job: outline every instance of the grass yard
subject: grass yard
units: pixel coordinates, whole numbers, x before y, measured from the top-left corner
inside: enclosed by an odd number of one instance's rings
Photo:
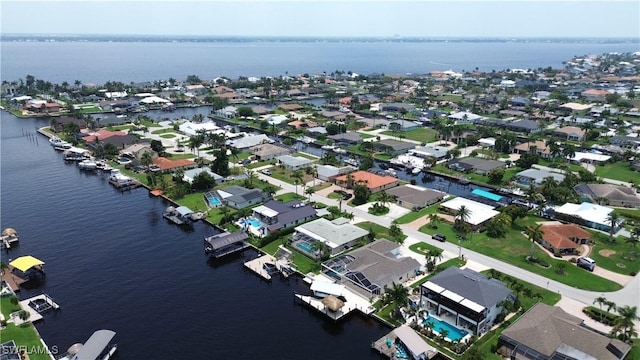
[[[172,133],[170,134],[164,134],[160,135],[160,137],[165,139],[169,139],[177,137],[177,135]]]
[[[505,237],[501,238],[490,238],[484,233],[476,233],[470,234],[461,242],[462,247],[472,250],[497,259],[556,281],[585,290],[605,292],[615,291],[621,289],[620,285],[607,279],[597,276],[566,261],[557,259],[551,256],[538,246],[535,247],[535,256],[542,259],[549,264],[550,268],[544,268],[539,265],[527,261],[526,257],[530,254],[531,243],[522,233],[527,225],[543,219],[531,216],[526,219],[520,219],[514,227],[510,227]],[[436,233],[444,234],[451,243],[458,244],[457,236],[450,223],[440,222],[437,229],[433,229],[426,225],[420,228],[421,232],[432,235]],[[560,262],[566,265],[565,274],[558,274],[557,269]]]
[[[286,202],[294,200],[304,200],[307,198],[306,197],[300,194],[296,195],[296,193],[286,193],[276,196],[276,200],[283,201],[281,202]]]
[[[173,133],[176,131],[172,128],[163,128],[155,130],[154,130],[150,133],[158,135],[163,134],[169,133]]]
[[[596,245],[592,247],[589,257],[595,260],[598,266],[611,271],[626,275],[636,274],[640,269],[640,261],[638,261],[640,254],[639,246],[632,247],[631,243],[625,243],[626,238],[622,237],[616,238],[614,243],[607,242],[608,236],[597,232],[592,239],[596,241]]]
[[[420,218],[428,215],[437,212],[440,203],[437,203],[422,209],[417,212],[411,212],[404,215],[395,220],[400,224],[406,224],[414,221]]]
[[[319,262],[312,259],[304,255],[298,251],[293,247],[286,245],[284,246],[288,249],[292,251],[292,260],[294,264],[296,269],[302,274],[306,274],[310,272],[318,272],[321,266]],[[275,254],[281,244],[283,244],[290,235],[285,235],[284,238],[277,239],[261,248],[262,251],[271,255]]]
[[[295,184],[295,180],[296,180],[293,176],[294,171],[288,170],[279,166],[275,166],[269,169],[272,177],[290,184]],[[307,183],[313,180],[313,175],[307,173],[303,170],[299,170],[302,175],[302,182]],[[299,193],[303,193],[301,184],[298,184],[299,189]]]
[[[428,128],[418,128],[412,130],[403,132],[387,131],[381,132],[383,134],[395,137],[403,137],[403,138],[423,143],[427,143],[431,142],[436,141],[436,131],[432,129]]]
[[[383,238],[392,241],[394,241],[389,233],[389,229],[381,225],[374,223],[366,221],[367,222],[363,222],[355,224],[357,226],[368,231],[371,230],[375,233],[375,238]],[[402,237],[403,241],[407,236],[403,234]]]
[[[599,177],[613,179],[626,182],[633,182],[638,179],[640,173],[637,172],[630,169],[627,164],[620,162],[614,163],[609,163],[602,166],[596,166],[596,170],[595,172]]]
[[[25,325],[17,326],[9,322],[4,329],[0,331],[0,337],[3,343],[12,339],[18,347],[26,347],[29,349],[42,349],[42,344],[38,335],[34,328],[30,323]],[[2,297],[0,300],[0,308],[5,319],[10,319],[9,315],[14,312],[21,310],[20,306],[12,304],[9,297]],[[50,357],[44,354],[39,354],[34,353],[29,354],[29,358],[35,360],[50,360]]]

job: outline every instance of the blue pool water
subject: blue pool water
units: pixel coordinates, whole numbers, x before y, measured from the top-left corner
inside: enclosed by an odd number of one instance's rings
[[[429,323],[433,324],[433,329],[440,334],[442,329],[446,329],[448,333],[447,337],[453,341],[458,341],[468,334],[468,332],[464,330],[458,328],[446,322],[437,319],[430,317],[424,321],[422,325]]]
[[[502,196],[497,195],[487,191],[480,189],[474,189],[471,193],[491,200],[496,201],[500,201],[502,198]]]
[[[313,250],[312,245],[306,242],[299,242],[295,244],[296,247],[308,253],[313,253]]]
[[[221,205],[221,200],[219,198],[215,197],[210,197],[209,199],[208,197],[208,202],[211,207],[216,207]]]
[[[251,226],[255,228],[259,228],[262,224],[260,221],[254,218],[248,218],[244,220],[244,223],[248,223]]]

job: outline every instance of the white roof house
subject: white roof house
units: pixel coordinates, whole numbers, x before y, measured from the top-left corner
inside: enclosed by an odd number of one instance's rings
[[[286,122],[290,119],[285,115],[269,115],[266,117],[266,121],[271,125],[278,125],[284,122]]]
[[[597,162],[599,163],[608,161],[611,157],[612,156],[597,153],[587,152],[576,152],[573,157],[569,158],[570,161],[577,162],[588,162],[590,163]]]
[[[589,223],[592,223],[596,225],[601,225],[601,227],[610,227],[610,223],[607,219],[608,215],[615,209],[587,202],[580,203],[582,204],[566,203],[564,205],[554,208],[555,212],[583,219]]]
[[[198,132],[212,132],[220,129],[216,124],[212,122],[195,123],[188,121],[179,125],[179,130],[188,136],[193,136],[198,134]]]
[[[324,243],[333,250],[348,244],[367,235],[368,231],[354,225],[350,224],[348,219],[340,218],[330,221],[324,218],[320,218],[318,219],[302,225],[295,228],[296,232],[303,234],[307,237]]]
[[[166,99],[156,96],[147,96],[140,100],[139,99],[139,103],[146,104],[163,104],[170,103],[170,101]]]
[[[273,143],[274,141],[264,134],[255,135],[251,135],[247,134],[247,135],[243,137],[239,137],[235,139],[227,141],[227,145],[229,145],[238,149],[244,149],[248,148],[264,143]]]
[[[479,225],[487,221],[495,216],[499,214],[499,212],[495,210],[494,211],[495,207],[474,201],[461,197],[457,197],[453,199],[448,201],[441,204],[441,206],[455,212],[463,206],[470,210],[470,215],[467,222],[472,225]]]
[[[462,111],[449,115],[448,118],[455,121],[457,123],[473,123],[474,121],[482,118],[482,116],[466,111]]]

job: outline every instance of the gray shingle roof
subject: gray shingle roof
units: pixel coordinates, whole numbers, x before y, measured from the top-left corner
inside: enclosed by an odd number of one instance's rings
[[[487,308],[491,308],[508,297],[511,292],[503,283],[495,279],[492,279],[482,274],[469,269],[460,269],[456,267],[449,267],[433,277],[430,281],[440,286]]]

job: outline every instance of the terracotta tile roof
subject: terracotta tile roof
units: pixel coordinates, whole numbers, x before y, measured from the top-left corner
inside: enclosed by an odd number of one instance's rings
[[[305,108],[301,105],[297,104],[283,104],[278,107],[281,109],[287,111],[292,111],[299,110]]]
[[[354,183],[364,182],[369,189],[373,189],[397,182],[399,180],[390,176],[382,176],[378,175],[365,171],[356,171],[350,174],[352,178]],[[342,182],[347,182],[347,175],[342,175],[344,176],[337,177],[335,181]]]
[[[563,224],[559,225],[544,225],[540,228],[543,232],[543,239],[556,249],[571,248],[576,248],[579,246],[570,238],[589,239],[591,235],[589,232],[574,224]]]
[[[196,163],[192,160],[188,159],[184,159],[172,160],[162,157],[158,157],[153,160],[153,164],[157,166],[162,170],[173,169],[183,167],[194,166]]]
[[[101,141],[102,140],[109,138],[113,136],[123,136],[127,135],[127,133],[123,131],[111,131],[103,129],[100,130],[89,135],[83,138],[86,142],[92,142],[96,140],[96,138]]]
[[[515,149],[522,151],[530,151],[534,146],[539,151],[546,154],[550,154],[550,151],[544,141],[540,141],[538,140],[536,141],[532,141],[523,143],[516,146]]]

